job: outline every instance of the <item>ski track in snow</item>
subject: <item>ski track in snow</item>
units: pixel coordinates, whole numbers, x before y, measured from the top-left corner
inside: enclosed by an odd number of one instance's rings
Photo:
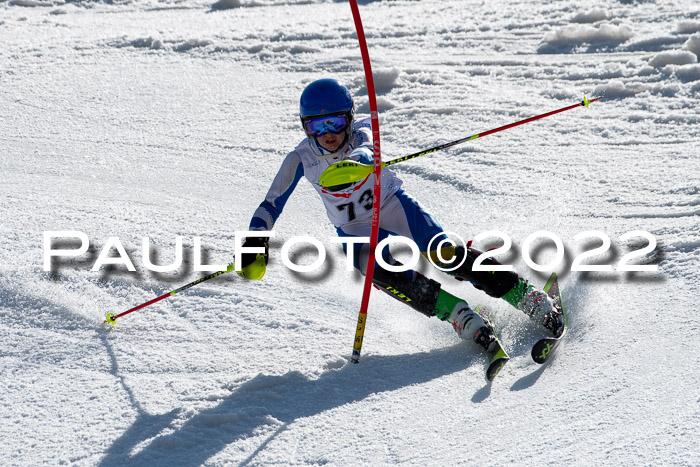
[[[244,230],[284,156],[302,137],[297,115],[298,96],[307,82],[329,75],[349,84],[360,114],[369,109],[357,39],[347,3],[334,1],[203,0],[87,1],[12,0],[0,3],[0,200],[0,439],[0,465],[147,465],[488,465],[557,463],[583,465],[698,465],[696,434],[700,428],[698,285],[700,278],[700,116],[700,8],[692,1],[601,0],[582,7],[574,2],[360,1],[377,87],[384,159],[391,159],[575,103],[584,97],[601,96],[600,102],[394,166],[408,189],[448,230],[469,238],[494,228],[510,235],[515,247],[502,259],[541,285],[548,275],[528,269],[519,250],[527,235],[546,229],[562,237],[567,252],[559,271],[570,318],[570,332],[550,364],[536,368],[528,352],[542,332],[521,313],[421,264],[421,270],[473,304],[485,303],[512,359],[491,386],[484,383],[485,358],[472,345],[459,341],[447,324],[427,318],[374,291],[360,365],[348,365],[363,279],[349,271],[314,190],[302,180],[275,228],[271,263],[264,281],[247,283],[230,273],[122,318],[114,329],[100,326],[106,312],[118,313],[194,280],[194,237],[201,237],[205,263],[227,264],[232,258],[235,230]],[[601,241],[573,241],[578,232],[600,230],[612,239],[612,248],[591,261],[616,266],[624,254],[647,245],[643,238],[619,239],[627,232],[644,229],[656,237],[658,248],[637,262],[658,265],[657,273],[570,272],[573,258]],[[313,235],[328,246],[327,268],[315,275],[294,274],[282,266],[278,253],[284,241],[298,235]],[[76,230],[88,234],[91,248],[83,256],[54,260],[52,272],[43,272],[43,231]],[[90,271],[108,238],[118,236],[138,271],[119,266]],[[175,259],[175,236],[184,237],[183,265],[173,273],[156,273],[145,270],[140,239],[151,237],[151,261],[166,265]],[[538,241],[532,255],[542,264],[554,255],[547,241]],[[301,249],[300,262],[314,257]]]

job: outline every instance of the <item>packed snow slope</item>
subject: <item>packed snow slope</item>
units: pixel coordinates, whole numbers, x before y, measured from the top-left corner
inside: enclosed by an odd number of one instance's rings
[[[203,276],[195,267],[198,250],[204,264],[228,264],[234,253],[234,231],[245,230],[283,158],[303,137],[297,115],[298,96],[308,81],[333,76],[349,85],[361,115],[369,112],[363,70],[349,5],[340,1],[89,1],[0,0],[0,461],[1,465],[488,465],[517,464],[698,465],[700,237],[700,8],[696,1],[570,1],[362,1],[360,6],[377,83],[384,159],[394,158],[601,95],[599,102],[395,166],[406,187],[450,231],[469,238],[494,229],[509,235],[514,247],[498,258],[541,286],[549,273],[528,267],[524,254],[545,265],[556,256],[553,242],[541,236],[527,249],[525,238],[543,229],[561,237],[567,254],[557,266],[569,312],[570,332],[552,362],[540,368],[529,358],[530,345],[544,333],[518,311],[421,263],[420,269],[472,304],[486,303],[513,359],[490,386],[484,382],[485,358],[472,343],[461,342],[447,323],[427,318],[375,290],[372,294],[361,363],[349,364],[363,278],[349,270],[314,189],[302,180],[275,228],[270,267],[262,281],[249,282],[229,273],[124,317],[110,330],[101,326],[106,312],[122,312]],[[329,252],[322,270],[298,274],[283,266],[279,252],[285,241],[304,234],[321,240]],[[82,256],[55,258],[44,271],[44,233],[48,231],[79,231],[88,236],[90,247]],[[603,244],[597,236],[576,237],[595,229],[611,239],[611,248],[582,262],[613,265],[609,272],[571,272],[576,256]],[[638,230],[649,232],[657,245],[628,264],[657,266],[656,272],[620,272],[623,256],[650,243],[643,236],[624,237]],[[150,238],[149,261],[166,266],[176,260],[178,236],[182,238],[184,263],[172,272],[150,272],[142,255],[142,237]],[[102,250],[118,258],[117,241],[136,266],[133,273],[123,264],[92,269]],[[291,255],[302,265],[314,261],[314,251],[300,244]],[[79,248],[77,237],[53,241],[53,248]],[[502,240],[492,236],[476,246],[498,246]]]

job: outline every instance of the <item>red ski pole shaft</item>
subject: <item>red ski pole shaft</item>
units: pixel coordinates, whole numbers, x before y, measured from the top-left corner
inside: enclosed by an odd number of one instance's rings
[[[179,288],[151,300],[121,313],[116,315],[112,313],[108,313],[103,323],[108,323],[112,325],[116,324],[116,320],[121,317],[148,306],[200,283],[218,276],[233,270],[235,265],[231,264],[224,270],[216,272],[196,280]]]
[[[382,166],[386,166],[401,162],[438,151],[442,150],[482,137],[508,129],[521,125],[581,106],[587,107],[591,103],[600,100],[600,97],[589,100],[584,96],[583,101],[569,106],[509,124],[480,133],[463,138],[412,154],[384,162]]]
[[[562,112],[581,106],[587,105],[585,101],[573,105],[536,116],[513,123],[496,128],[473,136],[472,139],[485,136],[527,123],[543,118]],[[591,103],[599,100],[601,98],[595,98],[587,102]]]
[[[159,301],[169,297],[172,293],[168,293],[142,304],[128,310],[117,315],[108,314],[103,324],[108,322],[111,324],[115,324],[111,321],[116,321],[116,319],[148,306]]]

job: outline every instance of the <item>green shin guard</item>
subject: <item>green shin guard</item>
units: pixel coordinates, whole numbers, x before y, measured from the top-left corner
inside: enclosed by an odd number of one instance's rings
[[[438,295],[437,301],[434,308],[433,316],[436,316],[439,320],[445,321],[449,319],[452,312],[455,308],[457,304],[465,301],[441,289]]]
[[[504,294],[501,298],[514,307],[517,308],[520,303],[524,297],[527,291],[528,286],[528,282],[520,278],[517,283],[509,291]]]

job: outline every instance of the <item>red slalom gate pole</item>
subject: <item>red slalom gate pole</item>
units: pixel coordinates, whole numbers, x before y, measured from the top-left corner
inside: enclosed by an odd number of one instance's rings
[[[370,296],[375,262],[375,251],[377,244],[379,225],[381,190],[381,159],[379,125],[377,104],[370,59],[360,15],[356,0],[349,0],[355,24],[363,62],[368,93],[371,119],[371,126],[373,137],[374,174],[373,209],[368,260],[363,293],[351,359],[353,363],[359,363]]]

